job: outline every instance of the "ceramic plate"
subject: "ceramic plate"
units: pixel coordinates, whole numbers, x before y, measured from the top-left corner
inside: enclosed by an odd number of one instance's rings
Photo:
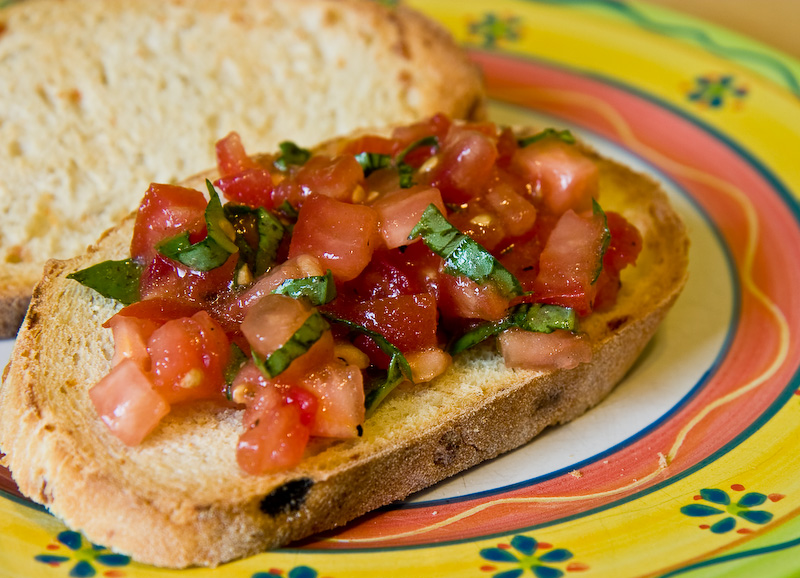
[[[800,66],[777,52],[701,22],[633,2],[602,0],[462,0],[458,2],[423,0],[411,3],[444,24],[468,49],[485,72],[495,122],[568,127],[605,153],[661,181],[685,221],[692,241],[690,279],[685,291],[632,372],[604,403],[575,422],[547,432],[531,444],[331,533],[294,547],[266,553],[210,570],[167,571],[140,565],[86,541],[39,508],[5,491],[0,496],[0,575],[17,578],[74,576],[141,577],[180,575],[195,577],[302,578],[468,576],[502,578],[530,577],[737,576],[786,577],[800,573],[800,405],[798,372],[800,313],[800,161]]]

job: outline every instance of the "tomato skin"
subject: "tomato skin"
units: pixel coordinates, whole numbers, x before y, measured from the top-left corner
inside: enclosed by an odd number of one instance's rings
[[[597,288],[593,283],[600,267],[604,223],[601,215],[579,215],[569,209],[558,221],[542,251],[539,261],[539,273],[534,283],[533,290],[535,299],[541,302],[571,307],[580,315],[587,315],[591,312]]]
[[[408,126],[396,127],[393,130],[391,135],[396,144],[392,154],[396,155],[413,143],[429,136],[436,136],[440,144],[443,143],[452,125],[452,121],[444,114],[436,114],[430,118]],[[421,160],[410,155],[405,160],[414,166],[419,166],[415,164]],[[429,155],[431,151],[426,151]]]
[[[332,157],[321,155],[312,157],[301,167],[277,184],[273,192],[272,199],[273,206],[278,207],[285,201],[297,208],[301,208],[308,198],[313,195],[319,195],[345,202],[352,202],[355,189],[363,181],[364,176],[362,168],[352,155],[343,155]]]
[[[581,363],[591,361],[592,351],[589,343],[577,335],[564,330],[557,330],[549,334],[525,331],[521,329],[513,328],[502,332],[498,337],[498,345],[506,365],[513,368],[548,370],[557,369],[573,369]]]
[[[443,274],[440,279],[441,290],[439,303],[443,316],[450,318],[455,317],[496,321],[503,317],[509,305],[509,300],[501,295],[494,285],[487,283],[480,285],[462,275],[455,276],[447,274]]]
[[[238,255],[234,254],[221,266],[206,272],[192,270],[175,261],[161,255],[157,254],[143,272],[140,281],[140,295],[142,300],[161,299],[170,299],[188,307],[190,306],[203,307],[219,293],[223,293],[232,285],[235,268],[238,261]]]
[[[361,369],[352,365],[347,365],[339,360],[334,360],[307,375],[300,386],[306,390],[311,392],[317,400],[318,406],[311,433],[314,436],[342,438],[350,438],[358,436],[358,426],[365,420],[365,397]]]
[[[302,423],[302,410],[295,404],[286,403],[264,411],[240,437],[237,446],[236,457],[239,467],[248,474],[259,475],[287,470],[295,466],[301,461],[310,436],[310,428]]]
[[[170,410],[169,404],[152,388],[152,384],[146,373],[133,360],[127,359],[114,366],[110,372],[89,390],[89,396],[102,421],[108,426],[112,433],[126,445],[133,446],[140,444]]]
[[[112,331],[115,351],[111,363],[113,368],[125,359],[133,360],[143,371],[150,371],[151,360],[147,347],[147,343],[150,337],[160,324],[149,319],[125,316],[117,314],[106,322]]]
[[[301,208],[295,225],[289,250],[289,259],[304,254],[316,256],[324,269],[330,269],[337,281],[348,281],[358,276],[367,265],[378,242],[378,213],[371,207],[341,202],[321,195],[313,195],[307,199]]]
[[[260,168],[252,168],[229,176],[220,178],[214,183],[223,193],[227,200],[252,207],[264,207],[268,209],[273,209],[272,194],[274,187],[270,172]]]
[[[574,145],[552,138],[547,138],[516,150],[511,161],[511,170],[533,184],[536,195],[540,197],[545,210],[560,216],[570,208],[578,212],[592,209],[592,198],[597,196],[599,179],[599,170],[597,164],[583,153]]]
[[[155,298],[139,301],[124,307],[116,313],[115,317],[128,317],[149,320],[154,322],[160,325],[170,320],[182,317],[190,317],[201,310],[198,306],[182,303],[175,300],[163,298]],[[115,318],[113,317],[102,326],[107,327],[111,327],[110,323]]]
[[[131,247],[131,255],[140,264],[149,264],[157,254],[156,245],[160,242],[183,231],[197,233],[205,229],[204,214],[207,202],[203,194],[195,190],[173,185],[151,184],[141,201],[135,221]]]
[[[611,239],[609,246],[604,256],[604,268],[617,273],[626,267],[635,263],[643,245],[643,239],[638,229],[630,223],[621,215],[615,212],[607,211],[606,216]]]
[[[465,203],[481,192],[491,177],[497,155],[497,151],[494,140],[479,131],[453,126],[449,132],[439,153],[439,161],[429,176],[429,184],[439,189],[445,202],[457,204]]]
[[[223,330],[204,310],[188,318],[184,318],[168,321],[153,332],[148,341],[148,349],[151,360],[151,371],[153,386],[170,404],[202,399],[219,400],[223,399],[225,387],[223,372],[228,362],[230,345],[229,341]]]
[[[217,142],[215,146],[216,150],[217,164],[218,171],[221,177],[227,177],[238,174],[250,169],[256,169],[260,168],[258,164],[247,155],[239,135],[235,132],[231,132]]]
[[[341,154],[357,155],[364,152],[389,155],[393,155],[397,149],[397,142],[393,139],[372,135],[365,135],[349,141],[345,145],[341,150]]]
[[[379,198],[372,206],[377,212],[379,221],[379,230],[386,247],[391,249],[410,244],[422,240],[418,238],[411,242],[408,238],[413,228],[419,221],[426,208],[431,204],[435,205],[443,215],[447,213],[441,194],[438,189],[421,186],[416,186],[406,189],[400,189],[389,193]]]

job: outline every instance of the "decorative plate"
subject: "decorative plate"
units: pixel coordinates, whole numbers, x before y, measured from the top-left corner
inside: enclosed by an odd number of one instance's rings
[[[639,363],[606,401],[575,422],[547,432],[531,444],[331,533],[297,546],[265,553],[218,568],[169,571],[140,565],[85,540],[39,508],[5,490],[0,495],[0,575],[17,578],[74,576],[141,577],[181,575],[262,578],[424,577],[465,576],[501,578],[534,577],[735,576],[786,577],[800,573],[800,379],[800,204],[800,79],[800,65],[766,47],[698,21],[643,4],[616,0],[416,0],[409,2],[444,24],[469,50],[486,75],[494,121],[568,127],[602,151],[660,180],[687,224],[692,241],[689,284]],[[6,341],[0,354],[7,356],[12,344]]]

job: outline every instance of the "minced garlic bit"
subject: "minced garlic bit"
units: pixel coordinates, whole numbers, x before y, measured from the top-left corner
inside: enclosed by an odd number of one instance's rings
[[[487,227],[491,224],[492,220],[492,216],[486,213],[481,214],[477,215],[470,220],[471,223],[483,227]]]
[[[366,192],[361,185],[357,185],[354,190],[352,194],[352,202],[355,204],[359,204],[364,202],[367,197]]]
[[[203,380],[203,371],[198,368],[193,368],[185,374],[181,379],[178,384],[180,388],[187,389],[192,389],[199,386]]]
[[[421,173],[426,173],[431,171],[438,165],[439,161],[439,155],[434,155],[428,159],[419,167],[418,172]]]
[[[240,286],[246,285],[250,284],[253,280],[253,276],[248,265],[245,264],[238,270],[236,278],[236,284]]]
[[[370,364],[369,357],[362,351],[350,343],[336,343],[334,350],[335,357],[339,358],[349,365],[353,365],[361,369],[366,369]]]
[[[381,194],[377,191],[371,191],[367,196],[366,200],[369,204],[370,203],[376,200],[380,195]]]
[[[250,401],[255,397],[255,391],[247,384],[240,384],[233,388],[231,392],[231,398],[234,403],[241,404],[245,404]]]
[[[236,232],[232,224],[226,219],[219,219],[217,224],[220,229],[232,241],[236,239]]]

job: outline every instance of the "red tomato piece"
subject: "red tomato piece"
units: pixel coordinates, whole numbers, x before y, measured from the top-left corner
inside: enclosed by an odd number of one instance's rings
[[[541,254],[539,262],[539,273],[533,286],[534,296],[538,301],[574,308],[579,315],[586,315],[591,312],[596,289],[593,283],[600,270],[602,246],[604,231],[604,221],[601,215],[579,215],[569,210],[562,215],[552,232]]]
[[[309,197],[300,209],[297,222],[294,229],[289,250],[289,259],[304,254],[309,254],[318,258],[323,268],[331,270],[335,278],[340,281],[348,281],[358,276],[368,264],[378,240],[378,213],[370,207],[342,202],[320,195]]]
[[[153,320],[121,315],[118,313],[107,321],[105,325],[111,328],[114,342],[115,351],[111,362],[113,367],[126,359],[132,360],[144,371],[150,371],[151,361],[147,346],[148,341],[153,332],[161,325]]]
[[[237,462],[242,470],[252,475],[261,475],[285,470],[295,466],[301,461],[310,436],[310,427],[303,424],[302,411],[298,404],[290,403],[281,403],[280,405],[267,409],[259,415],[239,438],[236,455]]]
[[[517,150],[511,161],[511,170],[532,184],[535,193],[542,199],[543,207],[550,212],[559,215],[570,209],[579,212],[592,209],[592,198],[598,196],[599,170],[594,161],[582,153],[578,147],[553,138],[547,138]]]
[[[359,164],[352,155],[344,155],[333,157],[318,155],[312,157],[294,173],[277,184],[274,190],[272,202],[274,207],[280,207],[286,201],[296,208],[300,208],[311,195],[319,195],[345,202],[352,203],[354,199],[354,193],[364,178],[363,170]]]
[[[396,150],[397,145],[396,140],[373,135],[366,135],[357,138],[346,143],[341,152],[344,154],[356,155],[364,152],[380,154],[393,155]]]
[[[439,153],[439,161],[428,176],[430,186],[440,189],[444,202],[458,204],[467,202],[483,190],[491,177],[497,155],[497,151],[494,140],[481,132],[454,126],[448,133]]]
[[[249,169],[256,169],[260,168],[258,164],[246,154],[245,149],[237,132],[231,132],[225,137],[219,140],[216,145],[217,168],[221,177],[226,177],[238,174]]]
[[[447,214],[440,192],[436,189],[423,186],[415,186],[410,188],[396,190],[380,197],[372,206],[377,212],[379,220],[379,230],[387,248],[391,249],[412,243],[421,240],[409,241],[408,237],[414,227],[419,221],[424,211],[430,204],[434,204],[443,214]]]
[[[135,223],[131,246],[131,256],[141,264],[149,264],[157,254],[155,247],[159,242],[183,231],[196,233],[205,229],[204,213],[208,203],[203,194],[196,190],[173,185],[151,184],[140,204]]]
[[[182,317],[190,317],[201,309],[197,306],[184,303],[175,300],[163,298],[154,298],[139,301],[125,307],[118,311],[115,317],[126,317],[150,320],[160,325],[170,320]],[[106,327],[111,327],[110,323],[115,318],[113,317],[102,326]]]
[[[502,296],[495,286],[490,283],[480,285],[462,275],[457,276],[442,274],[440,278],[440,292],[439,305],[443,315],[449,318],[456,317],[494,321],[501,319],[504,315],[509,305],[509,300]]]
[[[191,270],[179,263],[161,255],[157,254],[147,268],[143,271],[140,281],[140,295],[142,300],[165,299],[175,301],[186,307],[203,307],[218,294],[223,292],[230,288],[233,282],[233,276],[238,260],[238,255],[234,254],[221,266],[206,272]]]
[[[611,240],[604,257],[604,268],[615,272],[619,272],[629,265],[633,265],[642,249],[643,241],[641,234],[638,229],[618,213],[609,211],[606,215]]]
[[[393,154],[396,155],[413,143],[429,136],[436,136],[440,144],[443,143],[452,125],[451,121],[445,114],[436,114],[430,118],[411,125],[393,128],[392,137],[396,143]]]
[[[357,367],[335,360],[310,373],[302,383],[302,387],[312,393],[318,402],[318,407],[311,431],[311,435],[326,437],[349,438],[358,436],[358,426],[365,420],[365,397],[361,370]]]
[[[274,186],[270,172],[261,168],[252,168],[236,174],[221,178],[214,183],[229,201],[253,207],[264,207],[268,209],[273,209],[272,194]]]
[[[132,360],[123,360],[93,387],[89,391],[89,396],[102,421],[108,426],[112,433],[128,446],[135,446],[142,442],[149,433],[153,431],[170,409],[169,405],[162,396],[155,391],[149,378],[141,368]]]
[[[225,383],[223,372],[228,362],[230,351],[230,342],[222,329],[204,310],[188,318],[181,318],[167,322],[153,332],[148,341],[148,349],[151,359],[151,373],[154,388],[170,403],[175,403],[201,399],[220,400],[224,397]]]
[[[520,191],[523,187],[521,183],[511,175],[503,171],[496,171],[495,175],[481,199],[481,204],[485,206],[500,219],[500,227],[506,236],[520,236],[525,234],[534,227],[537,216],[536,207]]]
[[[502,332],[498,337],[498,345],[505,362],[506,366],[513,368],[534,369],[572,369],[583,363],[590,361],[592,356],[592,352],[590,344],[579,336],[564,330],[557,330],[549,334],[525,331],[521,329],[514,328]]]

